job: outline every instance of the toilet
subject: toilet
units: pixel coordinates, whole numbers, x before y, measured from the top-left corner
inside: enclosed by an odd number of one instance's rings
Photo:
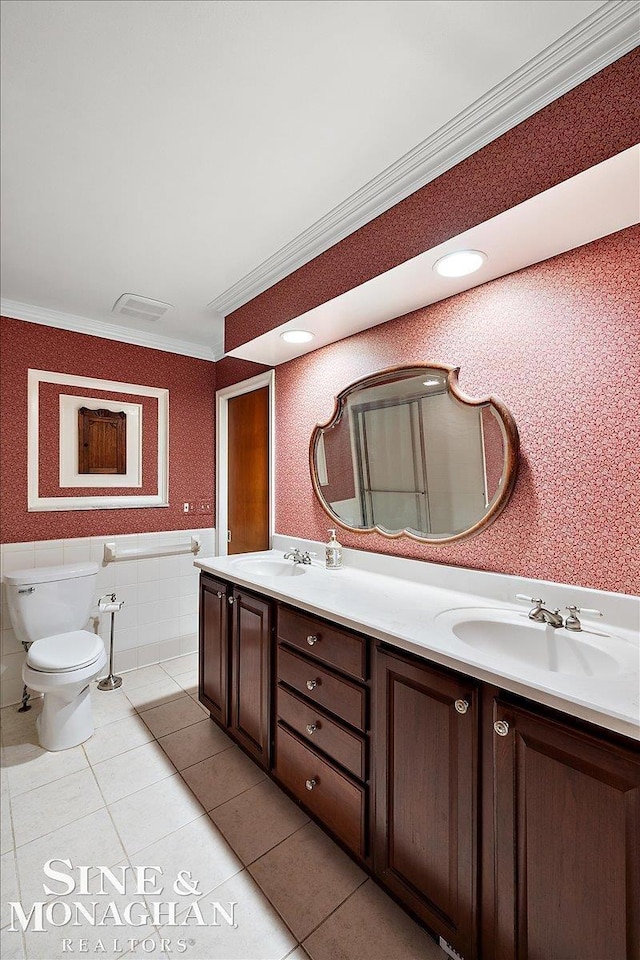
[[[50,751],[64,750],[79,745],[91,736],[94,729],[89,684],[102,672],[107,660],[103,641],[98,635],[84,629],[94,601],[98,565],[92,561],[72,564],[15,571],[5,574],[6,594],[11,621],[18,639],[29,646],[22,672],[24,682],[31,690],[44,695],[42,712],[37,722],[39,740],[42,747]]]

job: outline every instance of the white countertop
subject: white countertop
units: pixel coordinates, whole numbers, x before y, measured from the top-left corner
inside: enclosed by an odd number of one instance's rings
[[[600,602],[600,608],[611,617],[597,623],[598,635],[610,633],[627,644],[631,670],[619,676],[582,677],[536,668],[483,652],[462,642],[435,618],[452,608],[480,608],[513,612],[526,620],[528,607],[503,601],[502,595],[513,596],[518,591],[546,597],[550,591],[532,593],[534,581],[526,583],[515,578],[420,563],[419,577],[432,576],[436,582],[444,578],[473,589],[490,585],[491,591],[465,592],[384,573],[347,565],[338,571],[328,571],[315,561],[302,575],[282,577],[252,576],[240,567],[247,558],[282,559],[283,550],[273,550],[258,554],[198,559],[194,564],[206,572],[338,623],[478,679],[640,741],[640,639],[633,623],[633,598],[612,594],[599,594],[600,598],[619,598],[618,604]],[[585,590],[559,585],[546,585],[554,588],[556,602],[584,603]],[[396,570],[411,575],[410,561],[400,561]],[[356,551],[345,551],[345,560],[352,559]],[[393,570],[393,563],[385,558],[386,567]],[[589,621],[585,616],[584,630],[589,631]],[[616,615],[621,608],[625,616]]]

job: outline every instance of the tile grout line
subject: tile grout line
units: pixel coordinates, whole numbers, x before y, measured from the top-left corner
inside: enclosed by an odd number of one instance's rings
[[[18,868],[17,855],[17,850],[15,846],[15,835],[13,830],[12,811],[10,794],[8,798],[9,806],[9,812],[11,823],[12,836],[14,844],[11,850],[2,855],[3,858],[7,853],[11,853],[13,860],[17,892],[18,892],[18,902],[22,904],[22,893],[20,875]],[[20,935],[21,944],[23,956],[26,957],[26,942],[24,932],[22,929]],[[0,936],[5,933],[10,924],[10,922],[0,929]]]
[[[111,812],[110,808],[110,804],[106,804],[106,808],[117,835],[120,841],[121,845],[125,851],[127,858],[131,856],[127,851],[124,843],[113,818]],[[191,794],[192,794],[203,809],[203,812],[201,816],[208,816],[208,812],[204,808],[200,801],[190,789],[189,786],[181,775],[181,771],[176,769],[176,773],[180,776],[181,780],[185,785]],[[166,753],[162,747],[160,743],[160,738],[155,735],[151,729],[147,727],[153,739],[151,742],[157,743],[159,747],[163,750],[163,753],[172,764],[174,763]],[[175,829],[166,834],[162,838],[158,838],[161,840],[166,838],[177,832],[188,824],[183,824],[182,826]],[[136,715],[142,719],[136,708],[134,706],[134,710],[136,710]],[[167,701],[167,703],[173,702],[175,701]],[[186,727],[178,729],[188,729]],[[162,736],[167,736],[170,734],[166,734]],[[137,793],[142,791],[134,791]],[[131,796],[134,794],[130,794],[127,796]],[[192,723],[187,726],[193,725]],[[197,817],[196,820],[201,818]],[[189,821],[194,823],[195,821]],[[174,732],[179,732],[177,731],[171,731]],[[161,781],[155,781],[158,782],[163,782]],[[139,669],[144,669],[143,667]],[[169,779],[168,777],[164,779]],[[146,789],[145,787],[141,789]],[[121,799],[126,799],[125,797]],[[118,800],[114,802],[119,802]],[[175,774],[170,775],[174,776]],[[154,784],[149,785],[153,786]],[[159,934],[159,928],[158,931]],[[125,695],[126,697],[126,692]],[[199,722],[201,721],[196,721]],[[158,841],[153,841],[156,842]],[[146,848],[141,848],[144,849]]]
[[[171,695],[169,699],[160,700],[149,705],[141,706],[136,706],[130,698],[129,695],[125,693],[125,695],[130,704],[137,713],[140,714],[149,710],[154,709],[159,706],[163,706],[176,700],[177,700],[189,695],[181,688],[179,688],[180,692],[175,696]],[[167,697],[170,695],[166,694],[163,696]],[[141,690],[145,689],[143,686]],[[133,694],[136,691],[132,691]]]
[[[201,763],[203,763],[210,759],[223,753],[237,745],[232,742],[230,744],[215,752],[206,757],[204,757],[185,767],[180,769],[178,772],[182,775],[186,771],[191,769]],[[173,731],[176,732],[180,732],[189,728],[181,728],[180,731]],[[165,734],[162,738],[167,737],[173,734]],[[190,725],[195,727],[195,724]],[[234,797],[229,799],[235,799]],[[210,809],[216,809],[215,807]],[[222,802],[227,802],[226,800]],[[245,792],[244,790],[241,792]]]
[[[295,938],[298,946],[303,946],[303,940],[299,939],[289,925],[279,909],[269,896],[268,892],[264,889],[258,880],[251,872],[249,868],[265,856],[277,849],[277,847],[291,839],[296,834],[313,822],[309,817],[306,823],[297,828],[287,837],[280,841],[249,864],[245,868],[268,901]],[[344,905],[347,901],[370,877],[366,874],[362,881],[338,904],[303,938],[305,941],[334,913]]]
[[[365,875],[364,879],[335,907],[328,913],[326,917],[311,930],[299,944],[304,947],[304,943],[335,913],[344,906],[353,895],[367,882],[372,879],[369,875]]]
[[[147,744],[153,742],[154,738],[148,727],[146,728],[150,735],[150,739],[131,747],[126,747],[120,752],[99,760],[91,761],[85,749],[85,755],[87,756],[87,760],[90,766],[94,767],[100,764],[116,758],[130,752],[139,747]],[[122,721],[113,721],[115,723],[134,718],[125,717],[127,718],[122,718]],[[135,717],[135,719],[140,719],[142,718]],[[84,748],[84,743],[82,745]]]
[[[128,799],[130,797],[134,796],[143,790],[169,779],[179,773],[172,761],[163,750],[163,755],[174,768],[172,773],[169,773],[165,776],[153,781],[145,786],[110,801],[105,801],[107,806],[118,803],[122,800]],[[139,745],[139,747],[147,746],[152,743],[157,743],[157,741],[148,741],[147,743]],[[109,762],[108,760],[100,762]],[[116,756],[124,756],[120,754]],[[117,758],[109,758],[113,760]],[[132,749],[138,749],[137,747]]]
[[[130,856],[124,843],[123,839],[112,815],[109,804],[107,803],[99,783],[98,783],[96,777],[96,782],[101,795],[105,801],[105,809],[116,835],[117,836],[124,854],[124,858],[129,866],[131,866],[130,860]],[[155,925],[151,924],[157,935],[159,935],[159,929]],[[121,859],[115,862],[120,863]]]
[[[60,824],[52,830],[47,831],[46,833],[35,836],[24,842],[19,844],[15,843],[15,831],[14,834],[14,845],[16,852],[31,843],[37,840],[41,840],[60,829],[70,826],[78,820],[97,812],[107,805],[103,802],[103,806],[82,815],[82,817],[76,817],[69,821]],[[86,768],[66,775],[67,776],[73,776],[85,772],[89,770],[94,781],[103,800],[104,799],[90,764]],[[48,786],[53,783],[56,783],[65,778],[63,777],[36,787],[34,790],[40,789]],[[13,814],[12,809],[10,814]],[[22,794],[18,796],[24,796]]]
[[[280,840],[267,850],[266,850],[245,866],[248,869],[255,864],[266,855],[273,852],[279,846],[290,839],[301,830],[305,828],[308,824],[312,822],[308,816],[306,822],[302,824],[294,830],[286,837]],[[255,882],[260,886],[257,880]]]
[[[241,790],[239,793],[232,797],[230,797],[205,811],[208,815],[215,810],[226,803],[237,799],[241,796],[246,793],[254,787],[261,783],[265,782],[268,779],[265,773],[262,779],[251,785]],[[226,747],[225,750],[221,751],[217,754],[212,755],[212,757],[205,759],[210,759],[223,753],[228,751]],[[184,769],[187,770],[194,766],[198,764],[194,764]],[[185,779],[186,786],[190,789],[189,785]],[[232,744],[232,746],[237,746],[236,744]],[[198,761],[200,763],[206,761]],[[198,801],[201,803],[203,801]]]

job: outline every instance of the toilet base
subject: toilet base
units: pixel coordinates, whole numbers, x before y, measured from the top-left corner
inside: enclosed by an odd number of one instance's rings
[[[71,702],[49,691],[44,694],[42,714],[37,718],[37,728],[40,745],[47,751],[57,751],[72,748],[88,740],[94,732],[94,727],[89,683]]]

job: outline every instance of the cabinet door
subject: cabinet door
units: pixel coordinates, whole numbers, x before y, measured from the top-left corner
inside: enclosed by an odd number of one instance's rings
[[[476,955],[476,890],[477,699],[476,684],[391,653],[377,651],[374,732],[376,829],[374,843],[374,870],[381,880],[411,909],[468,960]]]
[[[619,745],[613,738],[590,736],[497,700],[494,713],[501,736],[494,730],[496,881],[496,960],[638,960],[640,953],[640,755]]]
[[[265,768],[269,768],[271,730],[270,715],[271,649],[273,616],[271,603],[242,590],[235,588],[230,601],[232,612],[231,731],[236,738]]]
[[[207,708],[215,719],[226,726],[228,722],[228,631],[227,608],[227,584],[202,574],[200,580],[199,626],[199,699]]]

